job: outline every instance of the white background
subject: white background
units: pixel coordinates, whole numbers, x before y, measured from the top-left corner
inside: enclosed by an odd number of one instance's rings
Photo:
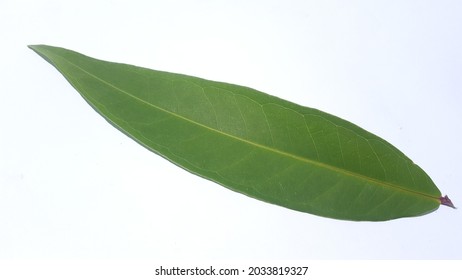
[[[0,78],[0,259],[143,259],[166,260],[212,259],[217,260],[270,259],[462,259],[462,211],[443,207],[430,215],[378,223],[337,221],[297,212],[252,199],[190,174],[146,150],[111,126],[90,107],[53,67],[27,48],[28,44],[46,44],[64,47],[98,58],[248,86],[303,105],[320,109],[351,121],[391,142],[425,170],[444,194],[448,194],[456,205],[462,206],[461,175],[462,1],[115,1],[1,0],[0,5],[1,56]]]

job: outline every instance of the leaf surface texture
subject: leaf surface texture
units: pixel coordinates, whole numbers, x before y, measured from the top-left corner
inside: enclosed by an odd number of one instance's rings
[[[391,144],[347,121],[321,111],[295,104],[250,88],[183,75],[159,71],[128,65],[97,60],[66,49],[42,45],[36,45],[31,48],[60,71],[69,82],[93,108],[115,127],[147,148],[186,170],[231,189],[257,199],[296,210],[336,219],[378,221],[422,215],[438,209],[441,193],[425,172]]]

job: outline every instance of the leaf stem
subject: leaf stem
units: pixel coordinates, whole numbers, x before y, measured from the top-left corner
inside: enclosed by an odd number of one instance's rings
[[[443,205],[456,209],[456,208],[452,202],[447,195],[443,197],[440,197],[439,199],[440,201],[442,205]]]

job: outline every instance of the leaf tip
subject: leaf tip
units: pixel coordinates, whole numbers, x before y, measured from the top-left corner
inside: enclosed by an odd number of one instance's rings
[[[38,54],[40,54],[40,51],[39,50],[41,45],[28,45],[27,47],[32,50]]]
[[[35,45],[28,45],[27,47],[32,50],[36,52],[40,52],[45,49],[49,47],[50,46],[39,44]]]
[[[40,45],[27,45],[28,48],[33,50],[37,50],[35,49]]]
[[[440,197],[439,199],[441,204],[452,208],[456,209],[456,208],[452,202],[447,195],[443,197]]]

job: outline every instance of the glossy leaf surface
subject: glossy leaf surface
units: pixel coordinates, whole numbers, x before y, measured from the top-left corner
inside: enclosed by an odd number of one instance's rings
[[[38,45],[30,47],[60,71],[89,104],[111,124],[150,150],[193,173],[254,198],[296,210],[338,219],[379,221],[425,214],[437,209],[441,203],[441,193],[426,173],[392,145],[374,135],[347,121],[315,109],[304,107],[246,87],[206,80],[189,76],[158,71],[127,65],[97,60],[66,49]]]

